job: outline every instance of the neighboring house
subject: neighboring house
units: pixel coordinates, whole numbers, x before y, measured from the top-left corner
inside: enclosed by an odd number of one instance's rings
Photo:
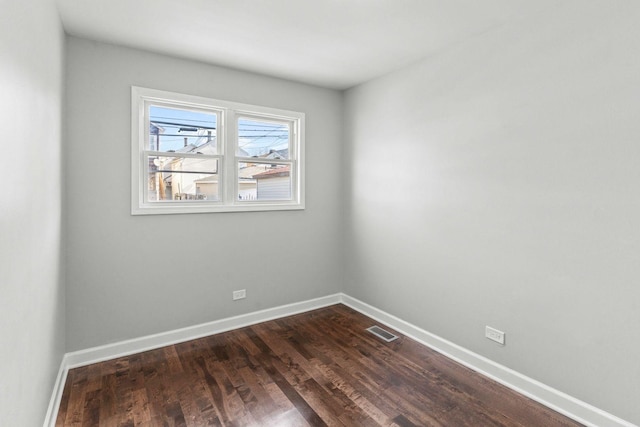
[[[218,167],[217,160],[211,158],[173,157],[171,153],[184,153],[210,155],[217,154],[216,140],[207,129],[200,129],[198,133],[200,138],[193,143],[187,143],[187,137],[183,147],[177,150],[167,151],[166,157],[156,158],[150,168],[151,182],[149,187],[152,192],[157,188],[158,200],[216,200],[218,196],[217,179]],[[157,142],[163,129],[151,123],[151,130]],[[205,182],[202,186],[197,185],[199,181]]]
[[[203,178],[198,179],[194,180],[195,190],[196,199],[203,200],[216,200],[219,194],[218,177],[217,175],[210,175]]]
[[[288,149],[274,150],[270,150],[268,153],[261,155],[255,157],[266,159],[288,159],[289,157],[289,149],[287,148]]]
[[[171,200],[214,200],[218,199],[218,185],[217,187],[219,165],[217,160],[212,158],[207,157],[202,159],[190,157],[188,158],[173,158],[169,161],[170,169],[173,173],[168,178],[171,182]],[[208,155],[213,155],[217,154],[216,141],[209,135],[202,137],[207,138],[205,143],[198,145],[199,140],[194,144],[186,144],[183,148],[174,151],[177,153],[186,153]],[[198,182],[204,182],[204,185],[198,185]]]
[[[166,192],[163,183],[158,181],[156,173],[158,168],[153,159],[150,158],[148,163],[149,177],[148,186],[150,194],[153,194],[156,199],[166,199]],[[160,138],[160,135],[165,132],[163,127],[153,123],[150,123],[150,127],[149,132],[150,140],[149,142],[151,150],[158,150]]]
[[[245,167],[241,167],[239,171],[240,198],[244,200],[289,200],[291,196],[290,166],[286,165],[255,163],[245,163]],[[259,159],[266,159],[277,160],[289,158],[289,149],[283,149],[281,150],[271,150],[264,154],[252,157]]]
[[[185,146],[174,151],[167,151],[165,157],[157,158],[150,162],[149,167],[150,176],[149,187],[151,193],[157,195],[157,200],[218,200],[220,192],[217,160],[209,157],[200,158],[194,157],[174,157],[171,153],[183,153],[209,155],[218,155],[215,138],[205,129],[199,129],[200,138],[193,143],[188,143],[185,137]],[[247,163],[239,163],[238,178],[238,192],[240,200],[291,200],[291,189],[290,168],[287,164]],[[289,159],[288,149],[272,150],[266,153],[252,157],[261,160],[272,160]],[[157,149],[163,128],[152,123],[150,131],[152,148]],[[250,157],[244,150],[240,149],[240,156]]]
[[[291,190],[290,165],[280,165],[253,176],[257,183],[257,199],[274,200],[291,200]]]

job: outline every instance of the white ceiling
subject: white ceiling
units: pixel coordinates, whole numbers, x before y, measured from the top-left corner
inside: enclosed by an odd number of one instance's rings
[[[65,30],[72,35],[275,76],[336,89],[344,89],[395,70],[433,54],[448,46],[541,10],[543,2],[531,0],[230,0],[56,0]]]

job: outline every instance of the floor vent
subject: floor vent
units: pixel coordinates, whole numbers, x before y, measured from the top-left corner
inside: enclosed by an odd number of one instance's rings
[[[368,331],[387,342],[390,342],[395,340],[399,338],[399,337],[385,330],[378,326],[373,326],[366,329]]]

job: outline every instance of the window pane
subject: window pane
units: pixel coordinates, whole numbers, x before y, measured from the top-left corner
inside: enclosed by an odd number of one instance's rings
[[[186,200],[209,201],[219,200],[219,189],[218,158],[190,158],[149,156],[149,163],[148,191],[148,201],[182,201]]]
[[[291,200],[291,189],[292,185],[290,164],[274,164],[248,163],[238,162],[238,194],[239,200],[246,201],[256,201]]]
[[[195,153],[199,152],[203,154],[218,154],[217,139],[217,114],[213,112],[208,112],[186,109],[169,108],[163,106],[149,105],[149,133],[148,150],[154,151]]]
[[[254,157],[272,159],[290,159],[289,146],[290,139],[289,130],[289,125],[285,123],[262,121],[254,119],[240,118],[238,121],[238,145],[237,156],[242,157]]]

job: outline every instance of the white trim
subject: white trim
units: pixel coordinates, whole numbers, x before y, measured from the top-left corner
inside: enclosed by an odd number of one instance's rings
[[[340,303],[341,299],[340,293],[301,302],[271,308],[188,327],[100,346],[65,354],[69,368],[74,368],[150,350],[228,331],[275,319],[297,314]]]
[[[56,420],[68,371],[71,369],[171,345],[244,327],[263,322],[306,312],[340,303],[342,299],[342,294],[338,293],[301,302],[284,305],[197,325],[100,346],[64,354],[54,387],[43,426],[48,427],[55,427]]]
[[[70,369],[212,335],[336,304],[341,303],[379,322],[473,370],[589,427],[638,427],[638,426],[517,372],[405,321],[397,317],[343,293],[337,293],[332,295],[262,310],[193,326],[68,353],[63,358],[54,387],[43,427],[54,427],[68,371]]]
[[[53,390],[44,420],[43,427],[55,427],[57,417],[69,368],[68,367],[66,361],[67,354],[65,354],[62,359],[54,385]]]
[[[191,95],[133,86],[131,90],[131,215],[138,215],[200,213],[264,211],[305,210],[304,195],[304,129],[305,113],[214,99]],[[148,107],[150,103],[171,107],[183,107],[187,109],[197,109],[217,114],[216,136],[218,153],[206,157],[219,159],[218,164],[219,189],[218,200],[187,203],[172,201],[168,203],[149,202],[147,193],[148,165],[146,158],[151,155],[160,155],[164,157],[205,157],[176,152],[159,152],[147,150],[148,136]],[[288,124],[290,130],[289,143],[289,159],[285,159],[291,164],[291,200],[238,201],[238,174],[236,165],[237,143],[237,121],[239,117],[284,124]]]
[[[348,295],[342,293],[342,303],[367,316],[403,334],[461,364],[483,375],[564,415],[590,427],[638,427],[638,426],[555,389],[449,341]]]

